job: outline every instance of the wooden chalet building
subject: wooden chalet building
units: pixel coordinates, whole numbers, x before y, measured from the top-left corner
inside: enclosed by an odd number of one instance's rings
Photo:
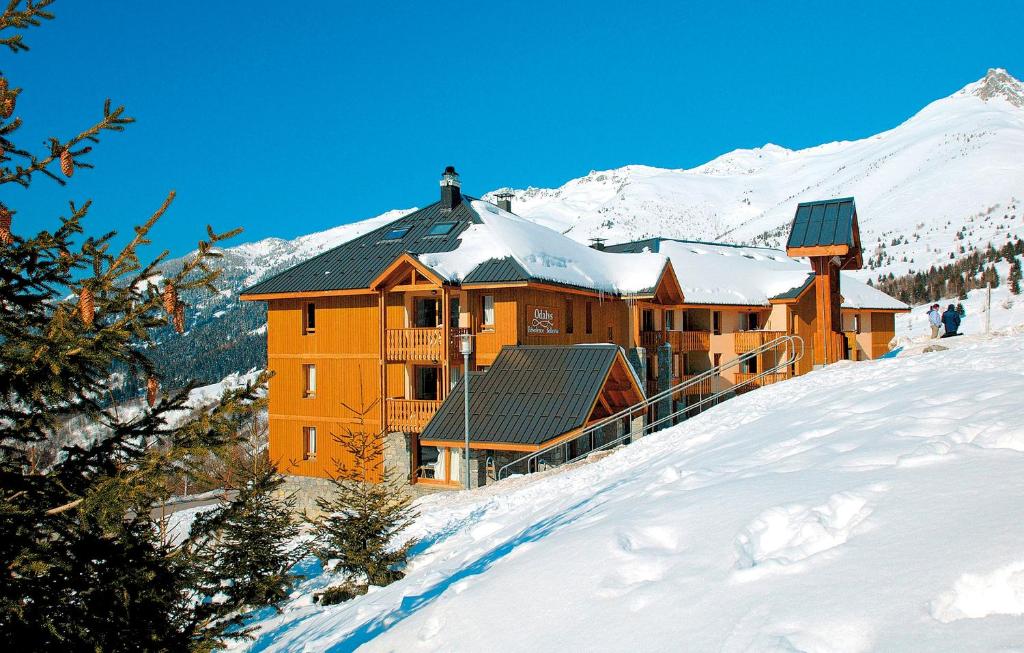
[[[647,393],[716,365],[786,332],[802,335],[811,354],[780,378],[845,358],[874,358],[885,352],[894,332],[894,313],[909,309],[894,299],[839,272],[859,265],[859,240],[853,199],[799,205],[789,253],[812,256],[812,269],[777,250],[656,238],[600,248],[589,247],[512,213],[509,197],[501,197],[497,205],[462,195],[458,174],[450,166],[440,179],[440,200],[269,278],[244,291],[242,299],[268,302],[268,365],[275,373],[269,388],[270,454],[283,473],[326,478],[344,455],[332,436],[351,431],[371,432],[387,439],[387,461],[417,484],[459,487],[443,438],[420,439],[465,372],[455,339],[470,332],[476,341],[469,371],[480,372],[499,366],[482,377],[495,387],[508,387],[516,348],[558,347],[564,353],[534,360],[570,360],[575,345],[603,343],[631,368],[627,379],[616,361],[612,378],[590,375],[591,384],[580,391],[596,398],[582,419],[556,434],[511,417],[520,432],[498,441],[483,432],[473,445],[487,451],[530,451],[579,428],[624,401],[637,399],[632,383]],[[743,370],[723,374],[720,383],[734,383],[771,361],[751,361]],[[557,423],[559,401],[535,415]]]

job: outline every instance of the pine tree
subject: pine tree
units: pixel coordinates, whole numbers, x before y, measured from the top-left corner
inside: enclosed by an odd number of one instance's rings
[[[192,531],[206,539],[200,547],[200,557],[205,563],[204,577],[207,583],[204,592],[207,596],[218,596],[217,601],[235,613],[231,616],[240,616],[242,610],[267,606],[277,607],[288,595],[291,586],[297,577],[291,570],[305,554],[305,549],[295,543],[301,530],[294,513],[294,496],[278,497],[285,480],[268,458],[263,447],[248,445],[232,467],[233,482],[224,486],[237,494],[228,504],[197,517]]]
[[[55,229],[22,235],[15,210],[0,204],[0,561],[5,576],[0,586],[0,631],[9,650],[208,650],[223,643],[230,625],[216,610],[196,610],[207,601],[192,538],[173,543],[161,540],[151,509],[166,493],[169,473],[234,443],[239,424],[253,417],[261,376],[255,384],[226,393],[214,407],[185,417],[189,386],[166,392],[154,387],[152,406],[138,400],[137,410],[120,411],[109,400],[116,381],[111,372],[116,365],[141,379],[159,378],[147,353],[157,346],[152,331],[167,327],[171,320],[153,280],[165,253],[144,264],[138,250],[149,244],[148,234],[172,203],[173,191],[121,249],[113,248],[113,234],[86,237],[83,224],[91,203],[73,203]],[[0,75],[0,185],[15,184],[27,188],[41,175],[63,186],[75,171],[92,168],[87,156],[102,135],[122,131],[133,120],[107,100],[100,120],[71,139],[48,138],[44,151],[36,153],[13,142],[24,120],[13,112],[22,90]],[[215,292],[214,245],[234,233],[218,234],[211,230],[176,274],[163,273],[176,289]],[[53,0],[12,0],[0,14],[0,43],[16,53],[28,49],[21,32],[54,17],[47,9]],[[55,443],[57,434],[71,432],[73,442],[51,456],[39,455]],[[80,427],[68,426],[67,415],[78,415]]]
[[[1010,286],[1011,293],[1015,295],[1021,294],[1021,289],[1022,271],[1020,259],[1015,257],[1012,262],[1008,278]]]
[[[353,462],[335,461],[337,472],[333,479],[333,495],[317,500],[322,515],[313,522],[315,533],[315,552],[322,561],[338,560],[334,573],[344,572],[350,581],[356,584],[386,585],[402,577],[409,550],[415,543],[412,539],[395,546],[395,538],[411,524],[417,515],[411,508],[412,499],[390,470],[383,466],[383,442],[381,436],[358,431],[334,437]]]

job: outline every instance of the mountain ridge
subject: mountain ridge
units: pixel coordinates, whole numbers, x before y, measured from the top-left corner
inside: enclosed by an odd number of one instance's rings
[[[691,169],[670,169],[636,164],[586,174],[555,188],[496,189],[481,196],[493,202],[498,191],[513,192],[513,212],[584,242],[596,236],[614,243],[658,236],[778,247],[783,243],[797,202],[851,196],[856,197],[867,269],[854,273],[864,280],[928,269],[991,243],[998,249],[1006,240],[1024,236],[1024,216],[1018,201],[1024,194],[1024,170],[1019,153],[1024,151],[1024,85],[1002,68],[993,68],[982,78],[943,98],[933,101],[896,127],[862,139],[832,142],[794,151],[770,142],[758,148],[735,149]],[[189,374],[178,363],[189,348],[204,347],[202,382],[217,382],[227,374],[265,363],[265,307],[260,303],[238,302],[238,293],[262,279],[414,210],[405,208],[289,240],[270,238],[223,249],[222,294],[193,300],[189,313],[190,344],[167,333],[167,367],[183,379]]]

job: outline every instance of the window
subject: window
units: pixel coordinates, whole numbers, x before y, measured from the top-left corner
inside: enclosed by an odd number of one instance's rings
[[[449,319],[451,327],[456,327],[460,326],[460,300],[458,296],[450,298],[449,311]]]
[[[758,373],[757,364],[757,357],[752,357],[748,359],[743,361],[742,361],[740,365],[740,369],[741,373],[754,374]]]
[[[587,301],[585,305],[585,330],[586,334],[593,334],[593,312],[592,308],[593,306],[592,302]],[[609,339],[611,339],[610,330],[609,328]]]
[[[494,299],[493,295],[484,295],[481,299],[481,315],[482,321],[481,326],[489,328],[493,328],[495,322]]]
[[[439,400],[440,369],[436,367],[423,366],[415,368],[415,379],[414,398],[418,400]]]
[[[403,238],[409,231],[411,227],[398,227],[390,230],[385,234],[382,240],[397,240]]]
[[[856,333],[861,333],[861,328],[860,315],[856,313],[853,317],[853,331]]]
[[[314,397],[316,392],[316,365],[308,364],[303,365],[304,389],[304,397],[309,398]]]
[[[574,331],[573,306],[573,302],[570,298],[565,301],[565,311],[566,315],[565,320],[565,330],[566,334],[572,334]]]
[[[671,310],[666,310],[664,313],[664,323],[666,331],[671,331],[675,329],[675,321],[674,319],[675,311]]]
[[[713,334],[717,335],[721,335],[722,331],[721,322],[721,318],[722,316],[721,311],[712,311],[712,328]]]
[[[308,427],[303,427],[303,453],[304,459],[315,459],[317,450],[316,431],[316,427],[306,426]]]
[[[414,299],[414,327],[425,328],[435,327],[439,325],[441,321],[441,308],[439,299],[431,297],[419,297]]]
[[[757,330],[759,327],[759,317],[757,313],[746,313],[742,315],[741,324],[742,330]]]
[[[649,332],[655,330],[654,323],[654,311],[651,309],[642,309],[642,323],[641,330]]]
[[[607,329],[607,338],[608,342],[614,342],[614,331],[613,326],[608,326]]]
[[[305,334],[311,334],[315,332],[316,326],[316,307],[315,303],[309,302],[305,304],[303,320],[303,330]]]
[[[455,225],[452,221],[445,223],[439,223],[431,226],[426,235],[429,236],[441,236],[446,235],[451,232]]]
[[[716,353],[715,355],[714,353],[713,364],[714,368],[717,368],[721,366],[721,355],[720,353]]]

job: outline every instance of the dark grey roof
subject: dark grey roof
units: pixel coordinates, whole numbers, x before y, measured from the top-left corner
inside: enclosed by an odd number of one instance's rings
[[[654,253],[660,253],[660,246],[662,242],[669,241],[684,244],[750,249],[758,249],[781,253],[782,251],[774,248],[737,244],[663,237],[653,237],[640,240],[606,246],[605,251],[616,253],[641,253],[647,250]]]
[[[472,270],[463,280],[463,284],[505,282],[530,280],[530,275],[512,256],[499,259],[490,259],[482,263]]]
[[[458,247],[460,234],[473,223],[479,223],[480,219],[468,205],[473,198],[463,196],[462,201],[453,209],[444,211],[440,201],[418,210],[373,231],[356,238],[258,283],[243,291],[243,294],[259,294],[360,289],[364,288],[401,254],[408,252],[415,254],[452,251]],[[427,236],[431,226],[454,221],[455,227],[445,235]],[[395,228],[410,226],[409,232],[397,240],[383,240],[384,236]]]
[[[769,298],[772,299],[782,300],[789,299],[795,299],[801,295],[808,286],[812,284],[815,278],[813,273],[808,273],[806,280],[801,284],[784,292]]]
[[[850,197],[823,201],[805,202],[798,205],[787,244],[787,248],[839,245],[855,246],[853,239],[853,220],[856,212],[854,199]]]
[[[660,244],[663,238],[657,237],[624,243],[609,245],[605,247],[604,251],[614,253],[641,253],[647,250],[654,253],[658,253],[660,249]]]
[[[617,345],[606,344],[566,346],[505,346],[485,373],[472,375],[470,381],[470,426],[471,440],[476,443],[491,442],[509,444],[539,445],[567,432],[583,426],[600,391],[604,380],[619,351]],[[464,384],[460,381],[421,434],[421,440],[463,441],[464,437],[463,396]]]

